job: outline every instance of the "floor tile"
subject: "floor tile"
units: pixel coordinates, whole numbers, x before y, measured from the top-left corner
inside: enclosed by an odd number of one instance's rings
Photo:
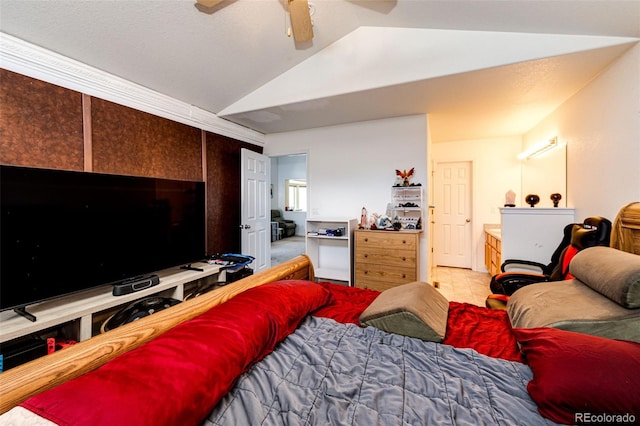
[[[489,286],[491,276],[487,273],[477,272],[461,268],[437,267],[434,275],[432,281],[439,284],[439,290],[449,301],[464,302],[480,306],[485,306],[485,299],[491,292]]]

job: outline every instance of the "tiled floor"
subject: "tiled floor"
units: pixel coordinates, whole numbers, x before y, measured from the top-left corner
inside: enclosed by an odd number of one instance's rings
[[[441,293],[450,301],[471,303],[480,306],[485,306],[485,299],[491,292],[489,288],[490,276],[488,273],[476,272],[467,269],[443,267],[437,267],[435,274],[431,279],[435,282],[439,282]]]

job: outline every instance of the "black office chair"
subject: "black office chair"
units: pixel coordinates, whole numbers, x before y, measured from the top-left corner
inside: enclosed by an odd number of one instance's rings
[[[537,262],[522,260],[507,260],[500,266],[503,272],[492,277],[490,287],[493,294],[488,297],[485,306],[496,309],[504,309],[509,296],[520,288],[532,284],[553,281],[560,281],[572,278],[569,272],[569,264],[574,255],[579,251],[585,248],[595,246],[609,246],[612,224],[608,219],[601,217],[589,217],[582,223],[575,223],[567,225],[564,229],[564,235],[562,241],[551,257],[551,262],[546,265]]]

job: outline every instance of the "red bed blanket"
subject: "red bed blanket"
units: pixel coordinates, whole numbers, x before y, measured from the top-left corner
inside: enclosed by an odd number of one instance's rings
[[[198,425],[206,415],[230,389],[238,376],[273,350],[277,343],[293,332],[303,318],[310,312],[330,301],[332,294],[324,287],[308,281],[281,281],[250,289],[201,315],[179,325],[138,348],[127,352],[93,371],[29,399],[21,405],[35,413],[60,425],[137,425]]]
[[[179,325],[146,344],[120,356],[91,372],[31,398],[21,405],[35,413],[60,425],[178,425],[198,424],[232,386],[238,376],[273,350],[275,346],[296,328],[302,319],[310,313],[335,319],[341,322],[357,323],[359,315],[379,293],[375,291],[295,280],[275,282],[251,289],[191,320]],[[446,342],[453,342],[456,346],[480,349],[488,354],[515,358],[505,345],[517,351],[505,313],[452,302]]]
[[[502,310],[493,310],[466,303],[450,302],[447,323],[447,329],[443,343],[460,348],[471,348],[481,353],[492,357],[515,361],[522,362],[521,355],[506,312]],[[321,283],[332,295],[332,302],[320,308],[312,314],[316,316],[332,318],[339,322],[359,324],[359,317],[366,307],[381,293],[372,290],[349,287],[326,283]]]

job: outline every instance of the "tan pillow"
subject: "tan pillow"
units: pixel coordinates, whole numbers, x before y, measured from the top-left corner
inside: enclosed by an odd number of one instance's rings
[[[411,337],[415,337],[426,341],[441,342],[445,336],[449,305],[448,300],[429,284],[424,282],[413,282],[389,289],[381,293],[360,316],[360,324],[364,326],[371,326],[389,332]]]
[[[598,246],[585,249],[576,254],[570,264],[570,272],[579,280],[594,290],[624,307],[629,309],[640,308],[640,256],[608,247],[602,247]]]

